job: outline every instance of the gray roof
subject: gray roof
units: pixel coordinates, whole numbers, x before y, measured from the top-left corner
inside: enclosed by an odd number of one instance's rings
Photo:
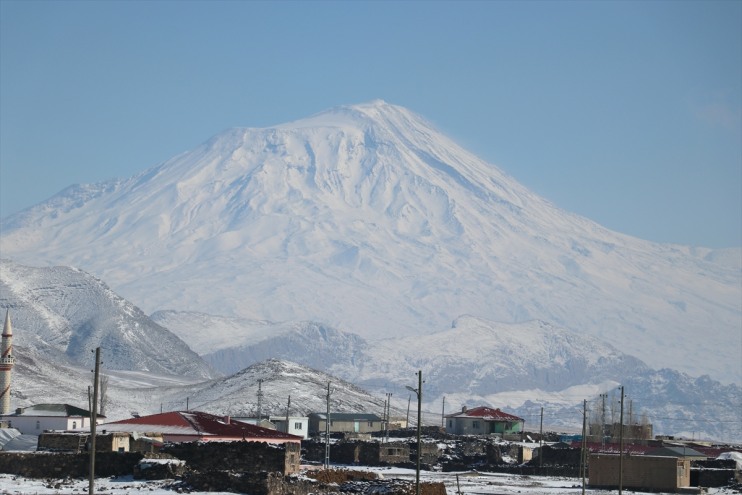
[[[81,408],[67,404],[37,404],[21,409],[10,416],[33,416],[48,417],[52,416],[59,417],[91,417],[91,412]],[[98,417],[106,417],[99,414]]]
[[[653,456],[676,457],[682,458],[685,457],[707,457],[707,455],[692,448],[680,446],[666,446],[664,447],[659,447],[655,449],[648,450],[644,455]]]
[[[357,421],[376,422],[380,422],[381,418],[374,414],[358,413],[332,413],[331,411],[330,416],[331,421]],[[326,420],[327,414],[325,413],[312,413],[312,415],[317,417],[322,420]]]

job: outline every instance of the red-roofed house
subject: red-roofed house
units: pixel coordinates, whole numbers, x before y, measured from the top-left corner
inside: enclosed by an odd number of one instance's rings
[[[234,420],[227,416],[218,416],[202,412],[192,411],[177,411],[132,418],[98,425],[98,431],[140,433],[161,433],[165,442],[220,441],[249,441],[276,444],[296,443],[300,445],[302,437],[281,432]]]
[[[487,435],[494,434],[503,435],[516,434],[522,431],[525,420],[519,417],[504,412],[500,410],[482,406],[471,409],[463,408],[461,412],[453,414],[447,415],[446,430],[447,433],[460,435]]]

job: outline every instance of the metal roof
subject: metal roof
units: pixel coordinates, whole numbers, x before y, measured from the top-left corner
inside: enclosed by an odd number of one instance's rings
[[[445,416],[448,418],[474,418],[481,419],[485,421],[506,421],[510,422],[519,421],[524,421],[524,419],[519,417],[502,411],[498,408],[492,408],[484,406],[466,410]]]
[[[357,421],[376,422],[380,422],[381,418],[374,414],[358,413],[330,413],[330,417],[331,421]],[[312,413],[313,416],[315,416],[321,420],[326,420],[327,414],[325,413]]]
[[[20,409],[14,413],[7,416],[25,416],[48,417],[91,417],[91,412],[81,408],[67,404],[59,404],[51,403],[49,404],[38,404]],[[105,416],[98,414],[98,418],[105,418]]]
[[[173,435],[195,435],[203,437],[224,437],[242,439],[273,439],[300,440],[301,437],[231,419],[227,416],[218,416],[203,412],[195,411],[177,411],[133,418],[98,425],[99,430],[116,431],[130,431],[158,433]]]

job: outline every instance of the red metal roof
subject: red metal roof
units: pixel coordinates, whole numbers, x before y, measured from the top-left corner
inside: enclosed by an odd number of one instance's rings
[[[231,419],[229,417],[219,416],[197,411],[177,411],[133,418],[99,425],[100,429],[113,429],[111,425],[138,425],[152,427],[163,427],[163,431],[175,429],[184,432],[189,431],[200,436],[210,436],[253,439],[257,438],[272,439],[301,440],[301,437]]]
[[[492,421],[507,421],[511,422],[518,421],[524,421],[523,418],[501,411],[499,408],[495,409],[485,406],[481,406],[471,409],[470,409],[449,415],[448,417],[457,418],[465,418],[469,417]]]

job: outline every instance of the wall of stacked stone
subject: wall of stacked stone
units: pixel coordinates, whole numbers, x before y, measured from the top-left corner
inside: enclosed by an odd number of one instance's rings
[[[736,467],[736,462],[733,460],[712,460],[710,461],[699,461],[692,463],[690,477],[690,482],[691,486],[709,487],[722,487],[727,486],[735,482],[737,477],[742,479],[742,476],[737,476]]]
[[[46,453],[42,452],[28,453],[22,453],[0,452],[0,473],[14,474],[32,478],[41,478],[58,476],[63,477],[83,478],[89,475],[90,456],[86,453]],[[95,472],[97,477],[120,476],[132,474],[135,465],[142,459],[143,455],[139,453],[96,452]]]
[[[39,450],[83,452],[88,450],[86,444],[89,440],[90,435],[84,434],[56,432],[44,432],[39,436],[37,445]],[[122,446],[129,451],[129,437],[128,433],[107,433],[107,434],[96,434],[96,452],[116,452]]]
[[[235,441],[237,442],[207,442],[203,443],[195,442],[172,444],[164,446],[160,451],[171,455],[186,462],[190,469],[198,471],[223,471],[254,472],[258,471],[273,472],[279,472],[283,474],[291,474],[299,472],[301,452],[299,444],[288,443],[281,445],[275,445],[259,442]]]
[[[366,465],[396,465],[410,463],[410,449],[408,443],[398,442],[387,442],[385,443],[371,443],[365,445],[361,452],[361,464]]]
[[[285,477],[277,473],[238,473],[227,471],[211,471],[209,472],[190,472],[184,475],[183,480],[192,488],[199,491],[232,491],[242,493],[249,493],[253,495],[307,495],[311,493],[322,493],[317,483],[310,480]]]
[[[436,442],[421,442],[420,448],[421,452],[420,463],[423,465],[429,466],[439,463],[440,451]],[[408,443],[410,451],[410,461],[417,463],[417,440]]]
[[[360,461],[361,442],[357,441],[350,442],[339,442],[331,445],[330,450],[330,462],[338,464],[358,464]],[[323,444],[322,447],[320,460],[324,461],[325,452]]]
[[[323,462],[325,454],[325,444],[315,439],[311,439],[307,440],[302,440],[302,454],[305,461],[312,462]]]

